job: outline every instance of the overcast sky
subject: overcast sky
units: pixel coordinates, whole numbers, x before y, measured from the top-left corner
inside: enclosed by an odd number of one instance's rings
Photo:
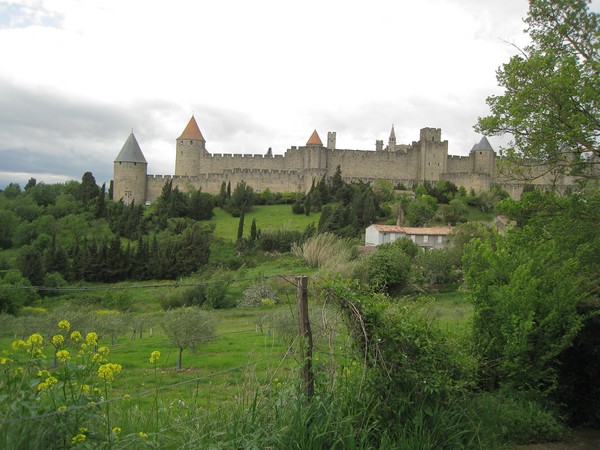
[[[328,131],[337,131],[337,148],[375,149],[375,139],[387,140],[393,123],[399,145],[418,140],[420,127],[442,128],[442,138],[449,141],[449,153],[465,155],[481,137],[472,130],[479,116],[487,115],[486,96],[499,93],[494,72],[517,51],[506,42],[522,46],[528,44],[522,20],[527,14],[527,0],[318,0],[289,1],[279,0],[149,1],[117,0],[0,0],[0,188],[13,181],[24,185],[30,177],[49,183],[81,178],[84,171],[92,171],[99,184],[112,178],[113,162],[132,129],[148,161],[150,174],[173,174],[176,140],[194,113],[211,153],[265,153],[270,146],[277,155],[293,145],[304,145],[315,128],[325,143]],[[490,142],[496,149],[505,142],[492,138]]]

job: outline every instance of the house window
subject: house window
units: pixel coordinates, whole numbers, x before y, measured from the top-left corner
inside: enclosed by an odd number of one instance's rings
[[[437,242],[438,244],[442,244],[443,242],[443,238],[442,236],[438,236],[437,238]]]
[[[423,243],[426,244],[428,243],[428,235],[424,235],[423,238]]]
[[[411,235],[410,238],[413,242],[416,242],[416,237],[415,235]]]

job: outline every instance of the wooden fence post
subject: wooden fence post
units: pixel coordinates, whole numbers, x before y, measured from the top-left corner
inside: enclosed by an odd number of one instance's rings
[[[303,384],[305,388],[307,399],[310,400],[314,393],[314,374],[312,370],[312,363],[313,341],[308,310],[308,278],[305,276],[296,276],[296,284],[297,282],[296,295],[298,306],[299,333],[303,340],[302,346],[306,342],[306,353],[303,359],[304,363],[302,371]]]

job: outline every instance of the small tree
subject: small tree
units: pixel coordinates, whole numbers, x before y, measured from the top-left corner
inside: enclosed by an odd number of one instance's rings
[[[196,307],[186,307],[165,312],[162,324],[166,334],[172,343],[179,349],[179,353],[177,363],[177,369],[181,369],[182,365],[182,354],[185,349],[189,349],[193,354],[202,345],[211,341],[215,338],[216,322],[211,314]]]

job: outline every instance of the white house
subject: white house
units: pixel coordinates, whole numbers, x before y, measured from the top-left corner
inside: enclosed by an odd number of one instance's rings
[[[409,238],[420,247],[425,248],[446,248],[449,244],[449,236],[452,230],[450,227],[425,227],[421,228],[415,227],[407,227],[392,225],[387,225],[373,224],[366,228],[365,237],[365,246],[378,246],[386,243],[390,243],[402,238]]]

